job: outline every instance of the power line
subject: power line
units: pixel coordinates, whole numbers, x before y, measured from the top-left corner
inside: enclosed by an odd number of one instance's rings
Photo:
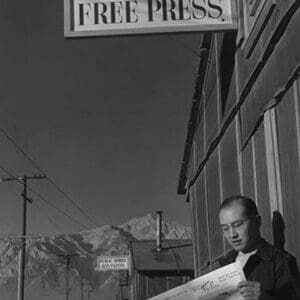
[[[37,192],[31,188],[27,187],[26,183],[28,179],[37,179],[44,178],[44,176],[36,176],[26,177],[26,175],[22,178],[14,175],[5,168],[0,165],[0,169],[1,169],[11,177],[5,178],[0,179],[0,181],[16,181],[20,184],[24,186],[24,190],[22,195],[25,201],[32,201],[27,196],[27,190],[29,190],[40,198],[40,199],[56,209],[74,222],[75,222],[88,229],[90,229],[82,223],[77,220],[59,208],[54,205]],[[19,275],[20,277],[19,282],[18,295],[18,299],[24,299],[24,287],[25,265],[25,252],[26,242],[28,238],[34,238],[31,236],[27,236],[26,231],[26,218],[23,222],[22,236],[17,237],[13,237],[13,242],[12,243],[21,247],[20,258],[20,266]],[[93,259],[95,259],[94,255],[91,254],[85,251],[80,251],[80,253]],[[23,214],[23,219],[26,215],[26,210],[24,205]],[[68,298],[68,283],[67,285],[67,300]],[[9,237],[7,237],[3,240],[10,240],[11,241]],[[94,232],[101,238],[103,238],[96,232]],[[22,241],[16,241],[16,239],[20,240]],[[40,235],[38,238],[42,238]],[[109,235],[104,232],[104,234]]]
[[[28,188],[29,192],[30,191],[38,197],[44,202],[46,203],[58,211],[65,216],[81,226],[86,229],[90,229],[90,228],[74,218],[74,217],[71,216],[63,210],[58,207],[49,201],[39,193],[33,189],[29,187]],[[9,176],[15,176],[5,168],[4,167],[0,165],[0,169],[1,169],[6,172]],[[22,183],[19,179],[17,182],[22,185]]]
[[[82,209],[67,193],[63,191],[61,187],[56,184],[55,183],[50,177],[47,177],[48,181],[68,200],[86,217],[89,221],[98,227],[102,226],[98,223]]]
[[[43,214],[56,229],[63,234],[65,234],[60,230],[62,229],[59,229],[57,224],[52,220],[51,219],[48,215],[46,215],[38,205],[35,204],[37,203],[32,203],[36,208],[37,209],[39,210],[41,214]],[[17,177],[16,174],[15,174],[11,172],[7,170],[9,169],[7,169],[1,165],[0,164],[0,169],[6,173],[6,174],[10,176],[14,176]],[[0,236],[0,239],[2,239],[4,238]]]
[[[25,237],[27,233],[27,202],[32,203],[32,201],[27,195],[27,186],[29,180],[37,180],[44,179],[46,176],[35,175],[37,176],[30,176],[24,175],[23,177],[17,176],[4,177],[0,178],[0,182],[17,181],[21,183],[22,182],[23,187],[23,191],[21,194],[23,200],[22,215],[22,236],[21,240],[22,242],[19,259],[19,263],[18,284],[18,300],[24,300],[25,290],[25,268],[26,246],[26,241]]]
[[[32,192],[34,194],[44,202],[55,209],[66,217],[71,220],[75,223],[88,230],[90,230],[94,233],[100,238],[102,238],[99,233],[95,231],[67,213],[62,209],[58,207],[52,203],[44,197],[39,193],[32,188],[28,187],[28,190]],[[12,176],[16,176],[1,165],[0,164],[0,169],[2,169],[7,175]],[[110,236],[110,235],[104,232],[103,233],[104,235],[108,237]],[[22,182],[18,181],[17,182],[22,185]]]
[[[47,203],[49,205],[54,208],[67,217],[84,228],[93,232],[101,238],[103,238],[98,234],[99,233],[92,230],[87,226],[74,218],[68,214],[63,210],[53,204],[40,194],[33,189],[27,186],[27,190],[31,191],[33,193],[43,201]],[[15,236],[14,240],[19,239],[21,239],[21,241],[13,241],[13,243],[19,245],[23,247],[25,247],[26,239],[31,238],[33,238],[31,236],[23,235],[22,236],[16,237]],[[18,177],[14,175],[5,168],[4,167],[0,165],[0,169],[4,170],[7,174],[8,175],[14,178],[19,184],[23,185],[22,181]],[[89,253],[85,252],[81,252],[82,254],[91,258],[94,259],[94,256]],[[5,239],[2,240],[13,240],[8,237]],[[107,233],[103,232],[106,236],[110,236]],[[41,236],[38,238],[42,238]],[[1,241],[1,236],[0,239]]]
[[[20,147],[6,131],[2,128],[0,130],[3,134],[12,144],[13,145],[27,158],[40,173],[44,174],[44,173],[37,163]]]
[[[90,229],[90,228],[73,217],[67,213],[62,209],[58,207],[52,203],[44,197],[39,193],[33,189],[32,188],[28,188],[29,192],[30,191],[37,196],[41,200],[49,205],[58,211],[65,216],[70,219],[75,223],[79,224],[81,226],[86,229]]]
[[[9,169],[7,169],[1,165],[0,164],[0,169],[6,173],[7,175],[12,176],[16,176],[15,174],[11,175],[13,174],[9,171],[7,170]]]
[[[38,234],[28,234],[24,235],[16,234],[9,234],[5,236],[1,235],[0,236],[0,240],[4,241],[6,240],[11,241],[23,239],[32,239],[32,240],[36,239],[40,239],[44,238],[44,237]]]
[[[46,175],[46,179],[53,185],[55,189],[59,192],[70,202],[88,219],[91,223],[98,227],[102,226],[98,223],[88,214],[64,191],[59,185],[55,183],[53,179]],[[18,146],[17,142],[2,128],[0,129],[3,134],[11,143],[13,145],[22,153],[24,157],[28,159],[31,163],[41,174],[45,174],[44,170],[43,170],[37,162],[19,145]]]
[[[49,201],[39,193],[32,188],[28,187],[29,192],[30,191],[43,201],[58,211],[66,217],[73,221],[74,223],[78,224],[82,227],[93,232],[95,234],[101,239],[102,239],[102,236],[96,231],[95,231],[89,227],[79,221],[67,213],[63,210],[56,206],[52,203]],[[6,173],[10,176],[15,176],[5,168],[4,167],[0,165],[0,169],[5,170]],[[102,233],[107,237],[110,237],[110,235],[105,232]],[[94,259],[89,253],[88,256],[89,256]],[[19,184],[23,184],[19,181],[18,182]]]
[[[48,204],[49,205],[54,208],[65,216],[70,219],[75,223],[76,223],[84,228],[93,232],[101,238],[103,238],[98,234],[99,233],[95,231],[81,222],[76,219],[67,213],[63,210],[56,206],[44,197],[39,193],[33,189],[29,187],[28,186],[28,190],[32,192],[34,194],[44,202]],[[104,232],[102,233],[108,237],[110,236],[106,233]]]
[[[45,213],[42,208],[37,205],[38,202],[33,202],[33,206],[46,218],[47,218],[48,222],[59,232],[57,233],[64,234],[62,235],[66,234],[55,221],[50,218],[50,216]]]
[[[7,170],[7,169],[0,165],[0,169],[6,173],[8,175],[12,177],[17,177],[17,175],[15,174],[13,174]],[[14,225],[12,226],[16,226],[16,225],[10,222],[12,224]],[[15,197],[19,197],[17,196],[14,194]],[[15,201],[18,203],[20,202]],[[11,226],[10,224],[9,228]]]

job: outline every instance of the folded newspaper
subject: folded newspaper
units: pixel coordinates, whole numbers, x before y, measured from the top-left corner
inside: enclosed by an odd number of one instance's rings
[[[241,281],[246,280],[240,262],[236,262],[223,267],[218,269],[193,280],[185,284],[172,289],[165,292],[149,299],[150,300],[218,300],[242,300],[243,298],[239,292],[237,285]]]

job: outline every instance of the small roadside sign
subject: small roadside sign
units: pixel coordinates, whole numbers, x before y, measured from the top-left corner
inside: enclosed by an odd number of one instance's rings
[[[98,271],[120,270],[128,270],[129,268],[129,261],[128,256],[101,256],[97,257],[97,264],[95,269]]]

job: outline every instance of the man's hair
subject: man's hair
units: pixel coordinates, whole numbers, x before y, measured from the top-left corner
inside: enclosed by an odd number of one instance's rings
[[[254,217],[258,215],[258,210],[256,204],[253,199],[250,198],[245,196],[239,195],[234,195],[224,199],[220,206],[219,211],[219,212],[223,209],[229,207],[235,203],[238,203],[242,205],[245,209],[245,215],[248,217]]]

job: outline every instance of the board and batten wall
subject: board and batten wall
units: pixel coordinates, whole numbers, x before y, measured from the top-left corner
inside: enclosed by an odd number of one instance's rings
[[[252,197],[256,202],[263,220],[262,231],[264,238],[277,247],[285,249],[295,256],[300,264],[300,194],[300,79],[299,75],[300,65],[300,16],[299,1],[291,0],[240,1],[238,6],[240,27],[238,33],[212,33],[204,38],[206,44],[209,39],[209,53],[201,71],[205,73],[204,83],[195,101],[199,101],[196,124],[193,134],[192,145],[188,163],[186,187],[190,201],[195,258],[195,276],[209,271],[214,267],[212,262],[229,250],[229,246],[225,242],[218,224],[218,208],[223,198],[235,194],[241,194]],[[258,3],[255,8],[250,6],[254,3]]]

